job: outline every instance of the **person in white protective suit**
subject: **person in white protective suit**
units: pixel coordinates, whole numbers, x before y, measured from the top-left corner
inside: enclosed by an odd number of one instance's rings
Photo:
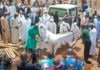
[[[51,41],[50,37],[48,37],[51,36],[51,33],[53,37],[55,35],[47,30],[45,25],[42,23],[40,23],[39,26],[39,34],[41,38],[40,42],[39,43],[40,48],[43,49],[45,48],[49,51],[47,52],[52,52],[54,50],[52,50],[54,46],[53,47],[53,43]],[[48,31],[49,33],[49,34],[48,36]]]
[[[65,23],[64,20],[60,26],[60,33],[65,33],[69,31],[70,29],[70,25],[67,23]]]
[[[44,20],[43,22],[46,26],[46,24],[50,19],[50,17],[47,12],[44,12],[43,16],[43,20]]]
[[[79,38],[80,36],[80,32],[79,27],[78,27],[76,22],[71,25],[71,30],[69,31],[72,31],[74,35],[74,38],[75,40]]]
[[[96,44],[97,32],[97,31],[94,25],[91,26],[90,36],[91,42],[90,55],[93,56],[95,55]]]
[[[48,31],[52,32],[52,33],[56,34],[56,27],[57,29],[56,24],[53,19],[50,19],[50,20],[47,24],[46,26]]]
[[[46,45],[46,32],[47,34],[46,26],[42,23],[41,22],[38,26],[39,32],[39,34],[41,38],[41,40],[39,40],[39,45],[41,49],[47,48]]]

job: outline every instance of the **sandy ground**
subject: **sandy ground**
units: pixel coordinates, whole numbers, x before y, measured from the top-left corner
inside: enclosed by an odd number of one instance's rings
[[[84,51],[84,47],[81,40],[78,40],[76,44],[75,50],[76,50],[78,54],[80,54],[83,59],[84,55],[83,57]],[[97,67],[97,58],[98,52],[98,48],[96,48],[96,51],[95,56],[89,59],[92,63],[93,65],[91,69],[92,70],[100,70],[100,68]],[[62,59],[62,56],[61,55],[57,55],[56,58]],[[84,68],[82,69],[84,70]]]
[[[97,58],[98,52],[98,48],[96,48],[96,52],[95,57],[88,59],[91,60],[93,65],[92,70],[100,70],[100,68],[97,67]],[[82,56],[84,53],[83,54],[84,48],[84,47],[81,40],[79,40],[76,44],[76,45],[79,50],[79,54],[80,52]]]

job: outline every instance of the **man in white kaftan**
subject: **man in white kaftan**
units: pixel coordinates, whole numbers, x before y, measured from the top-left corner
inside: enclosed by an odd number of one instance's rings
[[[37,10],[35,6],[32,6],[31,9],[32,12],[34,17],[36,16],[37,12]]]
[[[69,31],[70,29],[70,25],[67,23],[65,23],[64,20],[60,26],[60,33],[65,33]]]
[[[31,20],[27,14],[25,17],[25,22],[26,26],[25,24],[26,30],[26,35],[25,33],[26,36],[24,40],[25,40],[26,43],[27,38],[26,40],[28,32],[28,31],[31,26]]]
[[[91,26],[92,30],[90,32],[91,46],[90,51],[90,55],[94,56],[95,54],[96,44],[97,32],[96,28],[92,25],[92,28]]]
[[[12,34],[13,24],[12,20],[14,19],[14,15],[16,14],[16,8],[12,2],[11,4],[8,9],[9,9],[10,16],[9,14],[8,19],[10,32],[10,39],[11,41]]]
[[[89,16],[91,16],[91,8],[88,4],[88,9],[87,7],[86,12],[88,12]]]
[[[12,34],[12,38],[11,42],[15,44],[17,44],[19,41],[18,36],[19,38],[19,28],[18,17],[17,19],[18,15],[15,15],[13,20],[12,21],[13,25]]]
[[[24,43],[26,39],[26,30],[27,26],[24,15],[20,14],[22,15],[19,15],[18,19],[19,25],[19,39]]]
[[[53,20],[54,19],[50,19],[50,20],[47,24],[46,26],[48,31],[52,32],[52,33],[56,34],[56,27],[57,29],[56,24]]]

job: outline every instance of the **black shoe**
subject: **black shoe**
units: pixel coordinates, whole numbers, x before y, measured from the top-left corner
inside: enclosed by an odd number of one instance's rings
[[[88,60],[84,61],[88,64],[91,64],[92,62]]]

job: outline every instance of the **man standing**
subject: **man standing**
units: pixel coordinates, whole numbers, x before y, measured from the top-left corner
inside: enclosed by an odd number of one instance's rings
[[[31,20],[28,15],[25,15],[25,20],[26,26],[25,30],[26,28],[25,40],[26,43],[27,34],[29,30],[29,29],[31,26]],[[25,25],[25,24],[24,23],[24,25]]]
[[[45,26],[46,24],[50,19],[50,17],[47,12],[44,12],[44,13],[43,17],[44,21]]]
[[[93,14],[92,15],[93,18],[98,15],[97,10],[95,9]]]
[[[23,44],[26,40],[26,32],[27,28],[26,30],[27,26],[26,21],[24,15],[23,16],[21,12],[19,16],[18,16],[19,28],[19,39]]]
[[[47,26],[47,30],[55,34],[56,34],[56,25],[54,21],[52,20],[54,19],[50,19],[50,23],[49,21],[46,26]]]
[[[97,43],[99,38],[100,32],[100,16],[98,16],[98,19],[96,24],[95,22],[97,33]]]
[[[59,21],[58,12],[57,10],[53,16],[54,22],[56,23],[57,27],[57,34],[59,32],[59,28],[58,30],[59,26],[58,27]]]
[[[69,31],[70,29],[70,25],[69,24],[64,22],[63,20],[62,23],[60,26],[60,33],[65,33]]]
[[[84,45],[84,59],[86,63],[87,63],[91,62],[88,60],[89,56],[90,49],[91,45],[90,35],[90,31],[87,25],[86,25],[82,31],[82,38]]]
[[[38,25],[37,24],[35,25],[30,27],[29,31],[28,31],[26,43],[25,42],[24,48],[26,48],[28,50],[33,49],[31,50],[35,50],[37,45],[37,35],[39,35]]]
[[[86,10],[87,14],[88,12],[89,18],[91,15],[91,8],[88,4],[87,6],[88,6]]]
[[[96,17],[95,15],[93,21],[95,25],[95,27],[98,21],[97,15]]]
[[[79,15],[75,17],[74,22],[77,22],[78,27],[80,28],[81,26],[81,20],[80,15]]]
[[[9,32],[10,34],[9,30],[9,26],[8,21],[6,16],[8,15],[4,15],[4,17],[1,17],[1,21],[2,29],[2,35],[3,41],[4,43],[8,43],[9,41]]]
[[[96,36],[97,32],[96,29],[93,24],[91,27],[92,31],[91,29],[90,33],[91,45],[90,51],[90,55],[93,56],[95,55],[96,43],[96,38],[97,34]]]
[[[41,49],[48,48],[46,43],[47,41],[47,31],[46,26],[42,23],[40,23],[38,27],[39,31],[39,34],[41,39],[39,41],[39,46]]]
[[[18,38],[19,36],[19,29],[18,18],[17,19],[18,15],[16,14],[15,13],[14,18],[12,21],[13,25],[11,26],[13,26],[12,31],[12,41],[11,39],[12,43],[13,43],[17,44],[19,40]]]
[[[97,34],[97,43],[98,41],[99,36],[100,34],[100,14],[98,17],[98,20],[96,24]],[[98,63],[98,67],[100,67],[100,46],[99,48],[99,52],[97,62]]]
[[[0,0],[0,19],[2,17],[4,13],[3,10],[2,0]],[[0,30],[1,40],[2,38],[2,31],[1,20],[0,22]]]
[[[10,41],[12,36],[12,32],[13,26],[11,25],[13,25],[12,21],[14,18],[14,16],[16,12],[16,8],[13,3],[14,2],[12,2],[9,7],[9,11],[10,15],[8,17],[9,26],[10,32]]]
[[[69,23],[71,27],[72,23],[72,17],[67,15],[69,14],[66,12],[64,18],[62,19],[66,22],[64,23]]]
[[[73,33],[74,37],[75,40],[79,38],[80,36],[80,32],[79,27],[78,27],[76,22],[74,22],[71,26],[70,32],[71,30],[74,34]]]

